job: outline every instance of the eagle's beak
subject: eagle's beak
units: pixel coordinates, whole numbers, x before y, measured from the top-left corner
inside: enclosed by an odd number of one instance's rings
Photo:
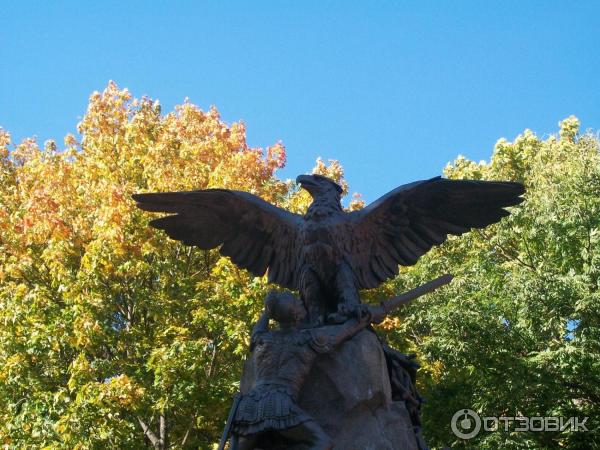
[[[296,178],[296,182],[303,185],[312,185],[316,184],[313,176],[311,175],[300,175]]]
[[[316,184],[315,183],[312,176],[308,175],[300,175],[296,178],[296,182],[301,185],[305,188],[308,186],[313,186]]]
[[[311,175],[300,175],[296,178],[296,182],[301,185],[301,187],[308,191],[312,196],[314,189],[315,187],[316,189],[317,184],[314,179]]]

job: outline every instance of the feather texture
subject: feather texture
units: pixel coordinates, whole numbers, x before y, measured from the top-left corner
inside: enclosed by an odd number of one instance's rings
[[[461,180],[448,180],[437,177],[398,187],[362,210],[345,213],[339,204],[339,193],[333,196],[319,193],[318,184],[331,188],[328,182],[315,178],[309,186],[315,193],[315,200],[305,217],[283,210],[249,193],[220,189],[213,189],[184,192],[137,194],[133,196],[141,209],[153,212],[164,212],[173,214],[150,222],[153,227],[163,230],[172,238],[205,249],[220,247],[220,253],[231,258],[234,263],[260,277],[268,270],[269,281],[291,289],[299,289],[299,279],[305,263],[307,233],[312,229],[310,242],[318,242],[330,250],[332,260],[322,265],[322,270],[332,272],[320,274],[323,280],[331,280],[340,261],[346,261],[354,273],[354,289],[374,288],[398,273],[398,265],[412,265],[431,248],[444,242],[449,234],[460,235],[474,228],[482,228],[499,221],[510,213],[504,208],[517,205],[523,201],[524,186],[520,183]]]
[[[503,208],[517,205],[523,201],[524,187],[521,183],[465,180],[449,180],[438,177],[432,179],[416,182],[398,187],[363,209],[349,214],[355,236],[352,246],[346,249],[347,257],[357,277],[358,288],[374,288],[384,280],[398,273],[391,268],[390,257],[399,265],[412,265],[435,245],[443,243],[449,234],[460,235],[474,228],[482,228],[499,221],[510,213]]]
[[[222,189],[209,189],[196,191],[138,194],[132,195],[138,206],[145,211],[175,213],[149,222],[153,227],[163,230],[172,238],[203,249],[209,249],[221,246],[220,253],[231,258],[234,263],[257,276],[263,276],[268,269],[270,281],[291,289],[298,289],[294,277],[289,275],[297,271],[298,258],[289,242],[296,239],[302,220],[301,216],[281,209],[249,193]]]

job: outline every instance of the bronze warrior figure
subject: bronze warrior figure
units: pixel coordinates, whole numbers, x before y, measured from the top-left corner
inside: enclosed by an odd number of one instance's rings
[[[253,386],[247,394],[241,397],[234,415],[231,429],[233,436],[231,448],[241,450],[254,449],[258,439],[267,432],[277,433],[291,444],[304,444],[313,449],[328,449],[332,447],[332,441],[316,421],[300,408],[297,404],[300,389],[318,354],[327,353],[365,327],[372,317],[366,310],[342,324],[325,326],[314,328],[300,328],[307,313],[302,303],[297,297],[287,293],[278,293],[271,291],[265,300],[265,311],[254,328],[251,340],[251,348],[253,363],[255,370]],[[279,329],[270,329],[268,324],[270,317],[279,323]]]
[[[306,309],[300,299],[288,293],[278,293],[272,289],[265,300],[265,308],[261,317],[254,326],[250,347],[252,353],[253,385],[249,392],[235,402],[221,444],[223,449],[230,430],[233,434],[232,449],[254,449],[258,440],[266,433],[278,433],[288,444],[301,443],[312,449],[331,449],[332,441],[316,421],[297,405],[298,396],[303,383],[318,355],[330,352],[371,323],[379,323],[392,311],[404,304],[451,281],[452,276],[446,275],[375,306],[357,304],[349,317],[342,324],[305,328]],[[388,352],[393,362],[389,367],[394,390],[402,396],[402,401],[412,400],[415,404],[409,410],[418,414],[420,399],[414,390],[413,380],[395,379],[405,372],[394,365],[413,366],[403,360],[404,356],[398,352],[394,354]],[[269,329],[269,318],[279,322],[279,329]],[[415,426],[419,427],[420,423],[411,418]]]

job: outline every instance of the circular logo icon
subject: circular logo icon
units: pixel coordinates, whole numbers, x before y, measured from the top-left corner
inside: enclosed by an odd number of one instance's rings
[[[453,432],[458,438],[467,440],[477,436],[481,428],[481,420],[479,415],[471,409],[464,409],[456,412],[451,419],[451,428]]]

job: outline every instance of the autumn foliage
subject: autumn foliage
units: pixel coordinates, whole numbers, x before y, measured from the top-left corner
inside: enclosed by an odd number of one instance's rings
[[[162,116],[159,103],[148,98],[137,99],[111,82],[104,92],[91,94],[88,110],[78,126],[79,139],[68,134],[61,149],[51,140],[42,148],[31,138],[10,149],[10,135],[3,130],[0,135],[0,181],[3,188],[0,198],[0,415],[0,442],[14,448],[144,448],[153,436],[160,440],[160,421],[165,424],[162,446],[207,447],[217,440],[241,367],[251,321],[257,316],[265,289],[264,279],[253,279],[213,251],[203,251],[182,246],[147,226],[149,216],[136,208],[129,195],[136,192],[225,187],[249,191],[269,201],[301,211],[309,198],[294,194],[292,185],[276,178],[273,173],[285,164],[285,149],[279,142],[263,150],[247,146],[244,123],[225,124],[214,107],[205,113],[188,101]],[[341,167],[335,162],[328,166],[319,161],[317,170],[341,180]]]
[[[33,138],[12,145],[9,133],[0,129],[0,426],[0,444],[8,448],[80,449],[215,448],[238,380],[252,322],[257,318],[267,289],[265,278],[253,278],[217,253],[183,246],[148,226],[151,215],[136,208],[129,195],[138,192],[185,190],[219,187],[245,190],[292,211],[303,212],[310,196],[275,174],[285,163],[285,149],[279,142],[265,149],[248,147],[243,123],[224,124],[215,108],[205,112],[187,101],[164,115],[158,102],[148,98],[136,99],[112,83],[101,93],[93,93],[76,135],[68,135],[61,146],[50,140],[41,148]],[[378,301],[447,272],[455,274],[453,284],[412,304],[384,322],[379,331],[399,350],[416,352],[423,366],[419,383],[427,401],[424,412],[425,435],[433,447],[464,446],[449,430],[453,412],[467,407],[488,415],[571,416],[599,417],[600,343],[598,306],[600,299],[600,162],[598,136],[580,132],[576,118],[563,121],[558,135],[542,140],[529,130],[512,142],[499,141],[489,162],[476,163],[460,157],[444,171],[449,178],[523,180],[527,188],[526,202],[508,218],[486,230],[451,239],[375,291],[361,293],[365,301]],[[468,443],[468,448],[598,448],[598,431],[587,433],[487,433]],[[318,161],[314,171],[335,178],[348,190],[340,163]],[[362,207],[358,199],[349,208]]]

